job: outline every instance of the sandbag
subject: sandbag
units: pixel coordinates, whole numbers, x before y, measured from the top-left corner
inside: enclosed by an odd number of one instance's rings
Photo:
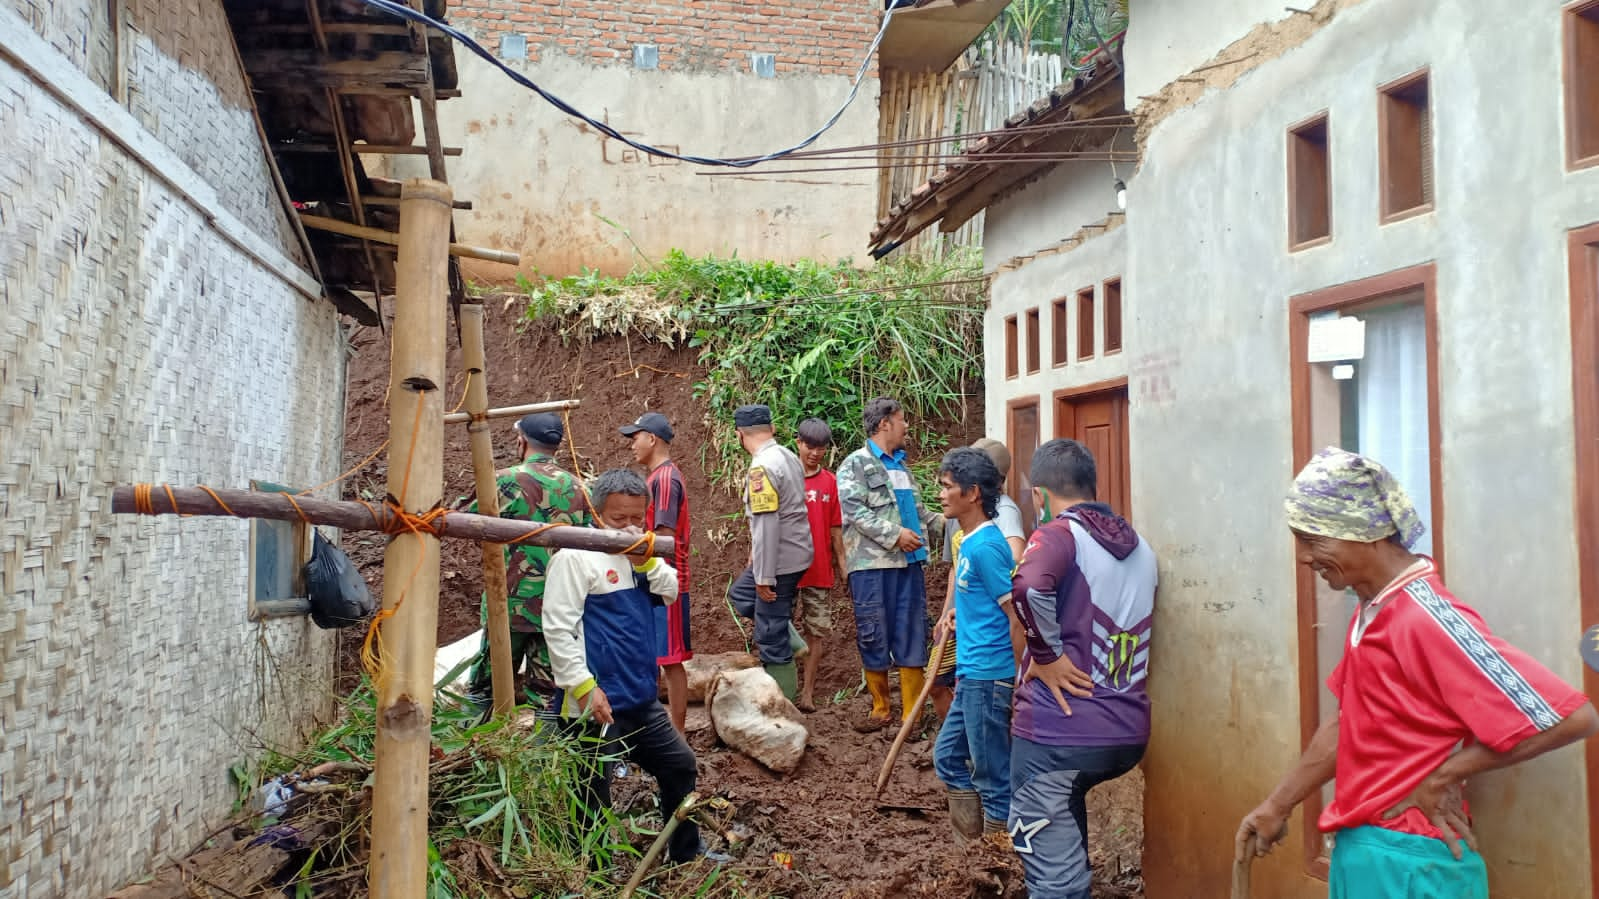
[[[776,772],[786,774],[794,771],[803,756],[809,734],[799,711],[784,695],[775,680],[759,667],[740,670],[724,670],[714,679],[707,702],[714,732],[722,742]]]
[[[325,629],[343,628],[363,623],[375,611],[375,603],[366,582],[347,555],[316,532],[311,557],[304,567],[303,575],[311,606],[311,617],[318,626]]]
[[[728,670],[741,670],[755,667],[761,664],[756,657],[746,652],[736,651],[712,654],[698,654],[683,663],[687,681],[688,703],[704,702],[711,685],[719,673]]]

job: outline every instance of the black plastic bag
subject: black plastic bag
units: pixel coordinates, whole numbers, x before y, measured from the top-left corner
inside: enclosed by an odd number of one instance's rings
[[[316,532],[311,558],[304,567],[303,574],[311,605],[311,617],[318,626],[325,629],[342,628],[360,624],[375,611],[375,603],[367,584],[348,556]]]

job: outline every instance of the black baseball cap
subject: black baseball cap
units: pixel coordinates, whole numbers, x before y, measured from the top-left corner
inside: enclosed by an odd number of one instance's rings
[[[619,428],[620,433],[624,436],[630,437],[642,431],[650,433],[664,441],[669,443],[673,440],[674,432],[666,415],[656,412],[646,412],[633,423]]]
[[[564,437],[564,427],[561,417],[554,413],[543,412],[527,415],[518,421],[516,427],[527,440],[547,446],[558,446]]]
[[[769,407],[762,404],[747,404],[737,408],[734,413],[734,421],[735,427],[742,428],[764,425],[772,425],[772,415]]]

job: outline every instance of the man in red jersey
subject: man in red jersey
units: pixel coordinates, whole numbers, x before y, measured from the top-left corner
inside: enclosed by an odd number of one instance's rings
[[[1352,590],[1359,601],[1341,660],[1327,682],[1339,703],[1338,715],[1323,723],[1295,768],[1241,824],[1235,843],[1241,859],[1254,839],[1256,852],[1263,856],[1285,837],[1292,808],[1336,777],[1334,799],[1321,814],[1319,829],[1336,835],[1329,878],[1332,899],[1487,899],[1487,874],[1460,797],[1463,781],[1477,773],[1518,763],[1599,733],[1599,716],[1584,695],[1492,633],[1476,611],[1456,600],[1444,585],[1432,560],[1408,551],[1425,530],[1404,490],[1383,466],[1365,457],[1330,447],[1317,454],[1297,477],[1285,503],[1299,559],[1335,590]]]
[[[804,491],[814,551],[813,562],[799,581],[796,612],[803,622],[808,651],[803,658],[800,694],[795,704],[803,712],[815,712],[814,691],[815,674],[827,646],[824,640],[834,629],[831,594],[836,582],[847,579],[843,568],[842,517],[835,475],[823,466],[828,450],[834,445],[830,426],[819,418],[807,418],[798,425],[796,436],[796,453],[804,470]]]
[[[689,583],[690,527],[689,504],[681,473],[670,457],[669,448],[674,433],[668,418],[659,412],[646,412],[633,423],[620,428],[621,434],[628,439],[635,460],[646,469],[649,498],[644,528],[675,539],[673,566],[676,570],[679,594],[676,602],[655,608],[655,636],[658,664],[663,668],[672,724],[679,733],[685,733],[688,689],[684,663],[693,657],[690,635]]]

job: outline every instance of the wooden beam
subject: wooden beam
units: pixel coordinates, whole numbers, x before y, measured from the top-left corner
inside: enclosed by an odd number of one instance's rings
[[[306,227],[397,246],[401,235],[376,228],[366,227],[327,217],[303,214],[299,217]],[[520,256],[515,253],[471,246],[451,242],[448,246],[450,255],[479,259],[511,265],[520,265]]]
[[[373,86],[354,85],[339,88],[340,93],[356,95],[403,97],[415,97],[419,91],[415,88],[401,88],[381,86]],[[462,93],[461,89],[435,89],[435,96],[439,99],[448,99],[461,97]]]
[[[157,487],[149,495],[148,512],[141,514],[252,518],[308,522],[353,531],[392,531],[397,516],[386,506],[376,503],[328,500],[312,496],[228,488],[176,487]],[[452,511],[441,516],[434,524],[435,532],[444,537],[506,544],[585,549],[616,554],[635,545],[640,535],[620,531],[586,527],[558,526],[530,534],[537,526],[528,522]],[[124,485],[113,487],[111,512],[121,514],[141,513],[137,487]],[[675,548],[671,537],[656,536],[652,555],[671,558]]]
[[[372,195],[362,195],[362,201],[364,205],[369,206],[398,207],[400,198]],[[452,209],[469,211],[473,209],[473,201],[457,200],[452,203]]]
[[[364,206],[361,199],[353,155],[341,149],[337,157],[347,196],[357,224],[364,226],[367,222]],[[334,126],[336,145],[341,148],[349,145],[350,139],[340,96],[333,89],[324,89],[324,96]],[[328,59],[330,52],[330,46],[321,20],[319,0],[305,0],[306,12],[318,53],[322,59]],[[363,240],[360,246],[371,276],[375,308],[382,328],[382,286],[375,254],[369,241]]]
[[[425,79],[419,90],[418,97],[424,132],[424,142],[427,148],[431,178],[440,181],[447,181],[445,162],[437,119],[437,101],[434,87],[433,68],[428,46],[427,30],[415,22],[409,22],[412,50],[423,58]],[[407,6],[419,13],[424,12],[422,0],[407,0]]]
[[[427,59],[405,51],[383,51],[360,57],[335,57],[319,49],[261,49],[246,51],[245,58],[255,82],[274,85],[293,84],[336,88],[347,85],[423,85],[426,81],[429,63]]]
[[[348,142],[349,151],[363,155],[426,155],[429,150],[424,146],[373,144]],[[313,142],[280,142],[273,145],[274,151],[279,152],[327,153],[340,153],[339,145]],[[462,156],[463,150],[459,147],[446,146],[441,148],[444,156]]]
[[[582,402],[578,400],[555,401],[489,409],[485,410],[481,417],[491,420],[522,416],[539,412],[560,411],[579,408]],[[469,423],[474,416],[469,412],[451,412],[444,416],[445,423]]]

